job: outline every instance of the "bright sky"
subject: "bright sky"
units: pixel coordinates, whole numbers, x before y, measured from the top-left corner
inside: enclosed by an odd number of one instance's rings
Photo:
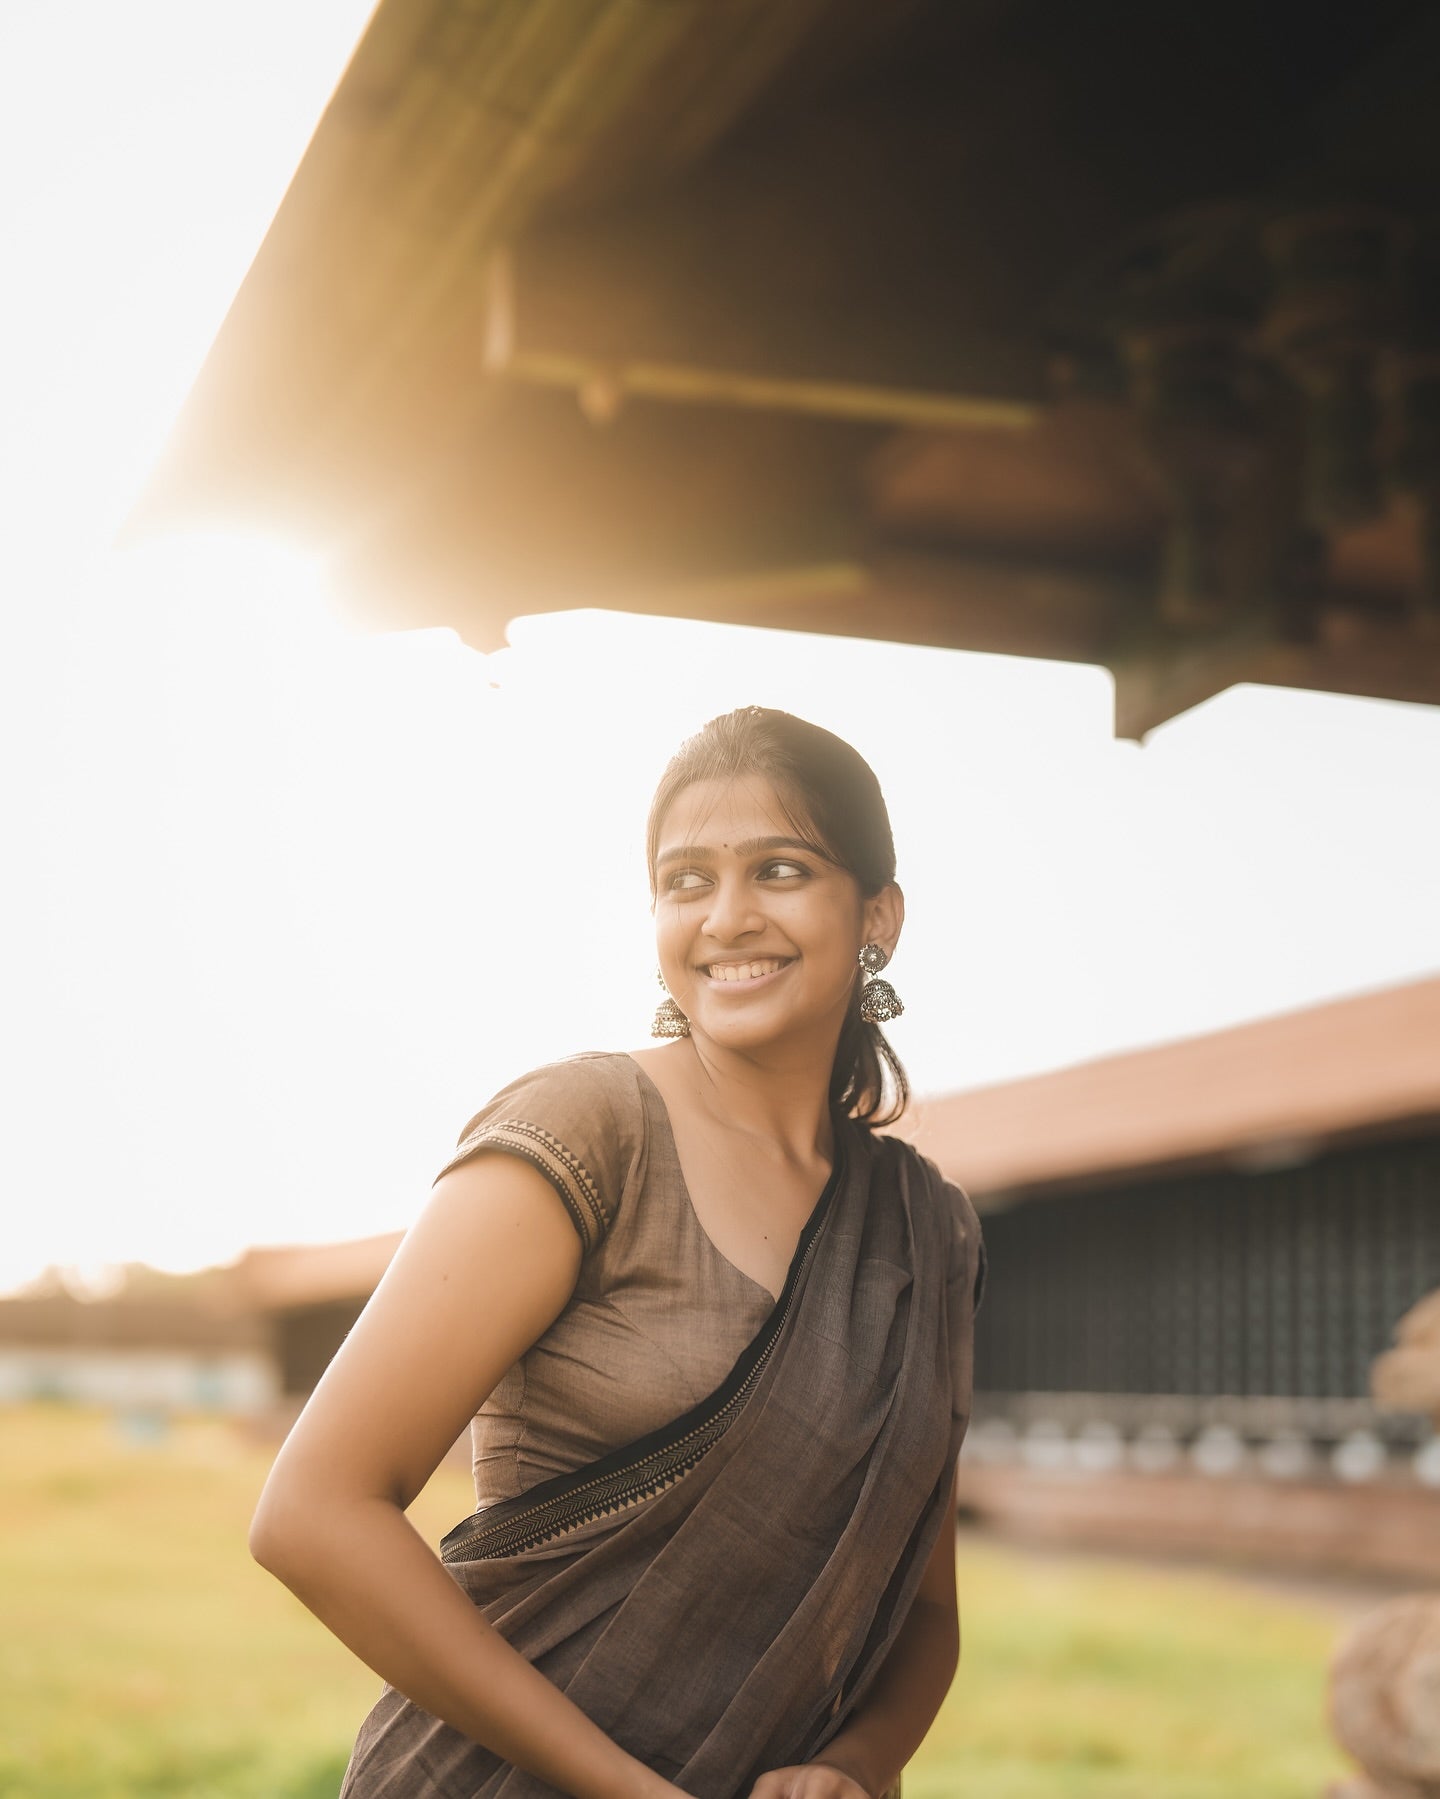
[[[182,1268],[228,1258],[250,1243],[357,1235],[406,1223],[465,1120],[496,1086],[531,1064],[575,1049],[644,1043],[656,997],[641,843],[648,792],[673,745],[712,713],[746,702],[781,705],[847,735],[875,765],[891,803],[910,918],[892,976],[909,1010],[890,1030],[921,1093],[988,1082],[1440,970],[1440,833],[1422,829],[1440,790],[1440,710],[1240,687],[1159,729],[1142,748],[1111,740],[1111,681],[1100,669],[585,613],[518,621],[509,650],[484,658],[446,631],[359,636],[296,548],[242,539],[169,541],[120,555],[106,548],[251,258],[368,9],[352,0],[259,0],[226,16],[174,0],[10,0],[0,15],[0,220],[13,277],[0,294],[0,575],[6,652],[0,662],[1,823],[8,854],[3,985],[0,1289],[56,1262],[86,1269],[129,1258]]]

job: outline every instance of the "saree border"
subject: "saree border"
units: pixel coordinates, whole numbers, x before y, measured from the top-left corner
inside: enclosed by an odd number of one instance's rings
[[[441,1560],[446,1563],[502,1558],[527,1552],[571,1530],[660,1494],[694,1468],[740,1414],[771,1357],[790,1315],[834,1196],[845,1177],[849,1155],[842,1121],[837,1117],[833,1170],[801,1233],[779,1299],[722,1382],[708,1396],[669,1423],[568,1473],[544,1480],[517,1497],[477,1510],[451,1529],[441,1541]]]

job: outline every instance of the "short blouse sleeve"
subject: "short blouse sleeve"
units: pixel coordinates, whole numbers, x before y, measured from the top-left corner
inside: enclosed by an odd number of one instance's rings
[[[508,1084],[466,1123],[453,1155],[436,1174],[435,1180],[481,1150],[495,1149],[528,1161],[546,1177],[565,1205],[586,1256],[600,1244],[611,1229],[643,1148],[641,1105],[629,1057],[591,1052],[543,1066]]]

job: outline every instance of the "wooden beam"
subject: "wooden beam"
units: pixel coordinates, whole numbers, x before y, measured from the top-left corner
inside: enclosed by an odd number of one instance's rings
[[[900,426],[1024,431],[1037,421],[1041,409],[1030,403],[859,384],[842,380],[793,380],[738,371],[650,361],[603,362],[581,355],[552,352],[518,352],[490,371],[519,382],[574,391],[583,410],[598,422],[608,422],[631,396],[673,403],[731,407]]]
[[[830,374],[806,377],[689,360],[659,360],[646,356],[640,341],[648,329],[643,318],[617,319],[613,269],[600,262],[551,274],[565,292],[587,295],[584,322],[546,319],[544,301],[522,302],[517,291],[516,252],[507,246],[491,258],[486,281],[486,312],[482,334],[485,372],[511,381],[574,391],[582,410],[596,423],[610,423],[628,398],[799,414],[903,427],[1026,430],[1042,415],[1034,401],[925,389],[854,378],[843,365]],[[863,330],[836,355],[857,367],[876,366],[873,354],[867,356]],[[750,321],[754,356],[774,355],[766,336],[775,329],[773,317]],[[577,330],[596,348],[545,339],[547,330],[564,339]],[[596,321],[609,305],[609,316],[597,334]],[[724,356],[725,344],[713,344],[711,352]],[[634,280],[634,270],[626,263],[625,282]],[[634,350],[616,348],[630,337]]]

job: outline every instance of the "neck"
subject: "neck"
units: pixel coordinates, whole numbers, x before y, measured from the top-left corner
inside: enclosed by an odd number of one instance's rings
[[[813,1047],[788,1054],[771,1046],[763,1057],[723,1046],[696,1033],[686,1040],[691,1051],[695,1089],[701,1101],[720,1123],[778,1143],[798,1161],[817,1155],[833,1160],[835,1136],[828,1094],[834,1053],[817,1055]]]

